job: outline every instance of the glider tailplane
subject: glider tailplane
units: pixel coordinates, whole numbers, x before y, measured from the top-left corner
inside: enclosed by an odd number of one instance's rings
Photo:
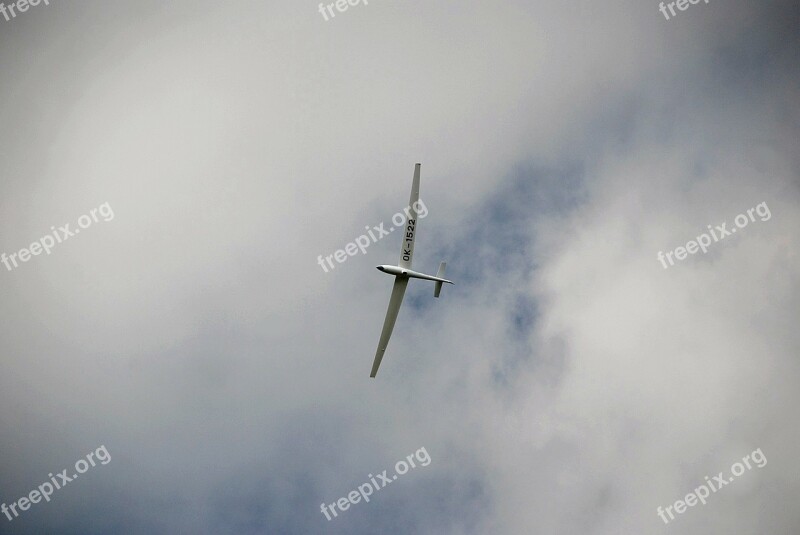
[[[442,261],[436,275],[437,278],[444,278],[446,265],[446,262]],[[440,295],[443,283],[444,282],[439,281],[435,282],[434,297],[438,298]]]

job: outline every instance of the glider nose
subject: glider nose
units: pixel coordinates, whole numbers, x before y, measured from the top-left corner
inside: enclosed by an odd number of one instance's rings
[[[383,266],[379,266],[381,265],[377,266],[376,265],[376,269],[381,270],[379,271],[384,271],[384,270]]]

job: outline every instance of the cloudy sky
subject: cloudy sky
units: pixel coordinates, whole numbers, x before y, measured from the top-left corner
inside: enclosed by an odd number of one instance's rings
[[[324,16],[311,1],[49,1],[0,20],[0,249],[8,265],[0,264],[0,502],[17,513],[0,514],[0,534],[210,533],[225,534],[793,534],[800,532],[800,424],[796,408],[800,402],[800,237],[800,9],[795,1],[702,0],[666,19],[656,2],[372,0]],[[419,220],[414,269],[433,274],[442,259],[454,284],[434,300],[432,283],[412,281],[377,379],[368,378],[393,281],[374,266],[398,262],[399,235],[388,236],[325,272],[317,262],[406,207],[415,162],[422,162],[421,196],[430,213]],[[430,457],[360,502],[324,510],[399,461]],[[728,483],[681,513],[677,503],[719,473]],[[43,501],[31,493],[62,473],[84,472]],[[737,230],[688,255],[689,242],[724,225]]]

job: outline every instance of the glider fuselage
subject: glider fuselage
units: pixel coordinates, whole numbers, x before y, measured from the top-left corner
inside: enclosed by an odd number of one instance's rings
[[[436,281],[440,282],[453,284],[452,281],[434,276],[420,273],[404,267],[389,265],[381,265],[376,268],[385,273],[392,275]]]

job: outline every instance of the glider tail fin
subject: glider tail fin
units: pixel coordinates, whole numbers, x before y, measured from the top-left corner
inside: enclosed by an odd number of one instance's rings
[[[442,261],[436,275],[437,278],[444,278],[446,265],[446,262]],[[435,284],[434,297],[439,298],[443,283],[438,281]]]

